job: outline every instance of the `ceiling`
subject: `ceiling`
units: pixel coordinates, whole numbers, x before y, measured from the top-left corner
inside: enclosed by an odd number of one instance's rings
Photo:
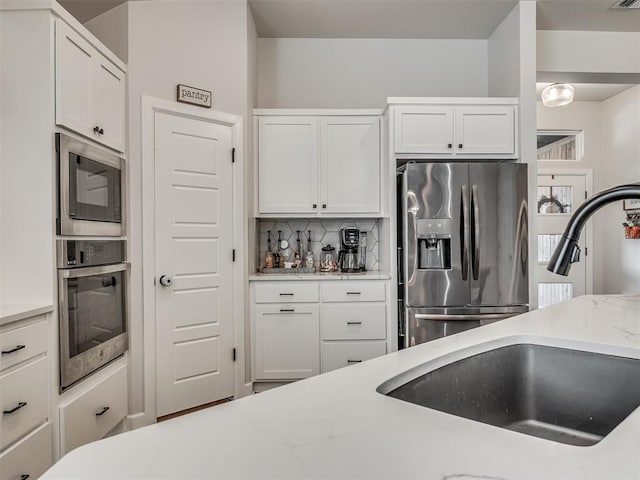
[[[264,37],[346,38],[465,38],[486,39],[518,2],[515,0],[249,0],[259,36]],[[537,30],[580,30],[640,32],[640,9],[611,9],[616,0],[537,0]],[[82,22],[86,21],[125,2],[125,0],[58,0],[61,4]]]

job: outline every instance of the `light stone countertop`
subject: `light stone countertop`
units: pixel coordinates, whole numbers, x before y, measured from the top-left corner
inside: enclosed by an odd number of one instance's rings
[[[389,272],[379,271],[367,271],[360,273],[344,273],[340,272],[324,273],[320,272],[312,273],[298,273],[276,274],[254,273],[249,276],[249,281],[297,281],[340,280],[387,280],[391,278]]]
[[[640,358],[640,295],[632,296],[586,296],[328,373],[87,445],[71,452],[44,475],[43,479],[66,478],[233,478],[237,479],[344,478],[388,479],[407,478],[460,480],[479,479],[640,479],[640,408],[636,410],[599,443],[588,447],[578,447],[546,440],[446,414],[382,395],[375,390],[383,382],[414,367],[428,370],[457,359],[513,343],[535,343]]]
[[[49,304],[0,304],[0,325],[2,325],[32,317],[53,311],[55,305]]]

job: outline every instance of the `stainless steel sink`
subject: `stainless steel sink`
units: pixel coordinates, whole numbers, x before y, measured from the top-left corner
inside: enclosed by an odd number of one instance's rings
[[[595,444],[607,435],[640,405],[640,360],[596,353],[530,344],[515,344],[468,357],[429,372],[402,385],[389,392],[382,392],[392,397],[426,407],[480,422],[570,445],[587,446]]]

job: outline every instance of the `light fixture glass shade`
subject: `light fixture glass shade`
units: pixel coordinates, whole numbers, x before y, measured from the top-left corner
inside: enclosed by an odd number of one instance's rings
[[[544,106],[553,107],[566,105],[572,102],[573,100],[575,89],[571,84],[563,83],[555,83],[544,88],[541,94],[541,98]]]

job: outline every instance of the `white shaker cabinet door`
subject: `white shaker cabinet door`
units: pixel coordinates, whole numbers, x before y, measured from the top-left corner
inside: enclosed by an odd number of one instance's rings
[[[300,379],[309,377],[319,373],[320,354],[319,349],[319,310],[318,305],[300,304],[276,304],[266,305],[260,304],[255,306],[255,380],[279,380]]]
[[[515,154],[515,139],[514,106],[472,106],[456,107],[455,112],[456,125],[455,129],[456,135],[455,145],[456,154],[460,155],[477,154]]]
[[[92,106],[93,92],[92,75],[94,58],[97,54],[94,48],[65,23],[59,20],[56,25],[56,124],[64,126],[84,136],[93,137],[93,115]]]
[[[275,116],[273,117],[260,117],[258,126],[259,144],[259,213],[264,214],[297,213],[318,213],[318,194],[317,190],[318,170],[317,119],[310,117],[297,117]]]
[[[378,213],[380,209],[380,121],[378,117],[364,117],[339,116],[334,117],[321,117],[320,122],[320,134],[321,202],[320,209],[322,213]]]
[[[124,121],[125,117],[124,110],[125,74],[105,57],[98,53],[95,58],[95,67],[93,81],[93,99],[94,123],[98,128],[98,132],[93,132],[97,141],[120,151],[124,151]]]
[[[420,106],[403,106],[396,111],[394,130],[395,153],[447,154],[453,154],[453,107],[447,106],[436,106],[422,105]]]

